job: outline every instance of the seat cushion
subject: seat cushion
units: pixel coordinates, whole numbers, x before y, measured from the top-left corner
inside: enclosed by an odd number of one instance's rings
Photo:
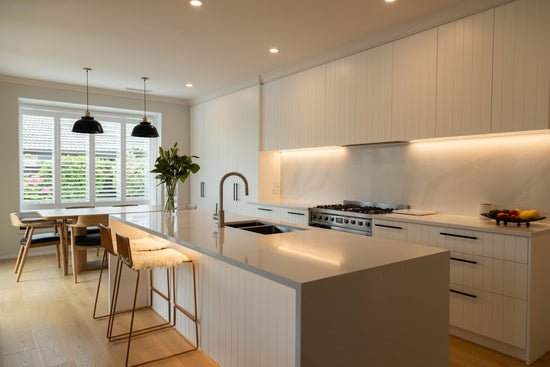
[[[57,233],[46,233],[42,234],[34,234],[32,237],[31,244],[35,244],[51,242],[59,242],[60,238],[59,234]],[[20,244],[22,245],[26,245],[27,241],[27,237],[25,237],[20,240]]]
[[[100,246],[101,244],[101,240],[100,233],[92,233],[94,234],[90,234],[79,236],[75,236],[75,245],[80,246]]]
[[[147,237],[142,237],[144,238],[132,239],[130,241],[131,251],[152,251],[164,249],[169,248],[167,244],[159,242]]]
[[[163,250],[138,252],[132,252],[133,268],[135,270],[140,270],[160,267],[164,267],[168,268],[191,260],[190,258],[174,249],[161,249]]]

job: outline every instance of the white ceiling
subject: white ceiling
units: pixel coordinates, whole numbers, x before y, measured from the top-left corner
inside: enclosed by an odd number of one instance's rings
[[[149,76],[148,88],[153,95],[195,100],[210,94],[241,84],[252,83],[259,76],[294,67],[343,47],[385,32],[412,20],[447,10],[467,12],[489,6],[503,0],[397,0],[393,3],[377,0],[206,0],[201,8],[192,7],[187,0],[0,0],[0,74],[70,84],[85,85],[84,65],[94,69],[89,75],[91,87],[121,90],[143,87],[141,76]],[[267,51],[274,46],[280,48],[280,54],[272,55]],[[187,82],[193,82],[194,88],[185,88]]]

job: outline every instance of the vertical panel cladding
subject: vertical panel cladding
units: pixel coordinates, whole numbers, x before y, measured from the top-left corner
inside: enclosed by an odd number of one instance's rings
[[[502,6],[495,9],[495,28],[493,84],[493,107],[492,132],[499,132],[544,129],[549,128],[550,72],[550,48],[547,41],[550,36],[550,25],[548,21],[550,14],[550,4],[544,0],[520,0]]]
[[[438,28],[437,91],[436,132],[438,136],[453,136],[486,133],[490,132],[491,94],[491,87],[492,69],[486,65],[492,65],[492,52],[493,10],[484,12],[449,23]]]
[[[436,81],[437,59],[437,29],[432,29],[393,42],[392,121],[392,140],[409,140],[417,138],[435,137]]]
[[[295,311],[296,293],[293,289],[204,255],[185,249],[185,253],[194,258],[197,265],[198,308],[200,348],[217,363],[224,366],[295,366],[296,316]],[[189,264],[178,265],[176,273],[177,303],[193,314],[192,269]],[[186,337],[194,342],[194,324],[178,311],[176,328]],[[154,284],[164,287],[161,275],[165,275],[165,270],[160,270],[159,276],[154,277]],[[162,309],[167,307],[160,302],[154,309],[162,315]]]

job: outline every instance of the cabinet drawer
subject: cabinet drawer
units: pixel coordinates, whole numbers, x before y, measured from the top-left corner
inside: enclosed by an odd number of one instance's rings
[[[307,209],[301,209],[281,207],[280,210],[280,220],[286,222],[301,225],[308,226],[308,216],[309,214]]]
[[[409,224],[404,222],[393,221],[387,220],[377,219],[373,219],[373,236],[383,238],[399,241],[407,241],[407,229]]]
[[[258,218],[264,219],[279,220],[280,215],[279,210],[280,208],[273,206],[262,205],[254,204],[248,204],[249,210],[249,215]]]
[[[526,344],[526,320],[527,312],[526,301],[482,291],[458,285],[451,283],[450,302],[450,324],[457,327],[521,348],[525,348]]]
[[[490,292],[509,297],[523,300],[527,300],[527,275],[528,273],[527,264],[490,258],[474,255],[451,251],[450,272],[450,278],[451,282],[457,285],[464,286],[474,289]]]
[[[438,226],[413,224],[409,224],[408,231],[408,241],[411,242],[446,249],[453,251],[504,260],[524,263],[528,263],[528,238],[526,237],[467,230]]]

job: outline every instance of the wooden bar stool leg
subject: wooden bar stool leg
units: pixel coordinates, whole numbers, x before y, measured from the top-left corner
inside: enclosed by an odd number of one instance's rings
[[[61,266],[60,255],[59,243],[57,246],[56,244],[56,256],[58,268],[62,267]]]

